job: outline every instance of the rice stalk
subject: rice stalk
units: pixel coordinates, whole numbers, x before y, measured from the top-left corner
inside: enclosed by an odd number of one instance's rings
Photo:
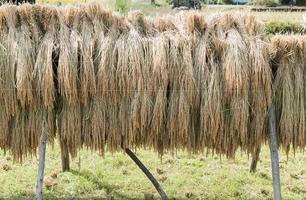
[[[45,35],[39,47],[38,48],[38,52],[36,62],[35,61],[33,76],[36,94],[37,95],[39,96],[39,105],[47,108],[50,110],[52,110],[54,106],[55,96],[55,90],[54,75],[52,61],[52,55],[54,47],[54,35],[51,33]]]
[[[276,53],[274,61],[278,67],[275,75],[275,79],[273,87],[274,91],[274,101],[276,106],[276,110],[278,129],[278,135],[279,143],[288,154],[291,146],[295,150],[298,148],[304,148],[306,143],[305,128],[305,88],[304,90],[305,82],[305,61],[304,57],[305,53],[305,36],[297,36],[289,35],[287,36],[275,36],[271,38],[271,44],[276,49]]]
[[[1,85],[2,93],[0,99],[4,106],[4,111],[7,115],[12,116],[16,115],[19,111],[18,110],[18,105],[16,87],[16,81],[15,74],[17,59],[17,51],[14,49],[18,49],[17,36],[17,27],[19,22],[17,17],[18,15],[17,10],[17,6],[7,5],[3,5],[0,10],[4,17],[8,28],[6,32],[2,32],[1,43],[1,56],[3,56],[3,59],[1,59]]]
[[[59,140],[62,141],[67,141],[67,147],[72,157],[76,157],[78,149],[81,147],[82,143],[82,121],[81,106],[78,105],[74,106],[70,106],[68,101],[64,99],[62,99],[61,105],[62,107],[57,115],[57,131],[59,136]]]
[[[69,27],[76,23],[73,17],[75,10],[67,10],[67,16],[64,16],[64,20],[63,18],[60,25],[59,40],[59,57],[57,73],[58,77],[58,83],[60,95],[67,99],[68,105],[76,105],[79,103],[78,84],[78,64],[79,66],[78,57],[78,52],[80,40],[80,37],[76,30],[69,30]],[[66,20],[68,24],[65,24]]]
[[[20,26],[17,32],[18,36],[16,37],[18,38],[17,45],[18,45],[17,54],[16,78],[17,97],[22,107],[29,105],[33,105],[34,101],[32,81],[32,75],[34,68],[34,64],[36,59],[35,50],[36,52],[35,42],[31,39],[32,35],[32,29],[31,25],[33,22],[29,14],[32,10],[30,6],[23,6],[19,8]]]
[[[152,72],[154,97],[152,102],[153,104],[153,111],[152,116],[150,138],[152,138],[152,144],[154,148],[161,154],[163,153],[164,149],[167,150],[168,142],[171,136],[167,134],[166,129],[167,113],[166,111],[168,103],[167,101],[169,80],[169,71],[168,67],[169,59],[169,38],[162,34],[153,38],[153,48],[152,46],[153,59]]]

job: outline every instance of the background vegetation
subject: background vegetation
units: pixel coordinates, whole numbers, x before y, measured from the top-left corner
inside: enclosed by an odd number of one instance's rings
[[[267,6],[271,7],[276,6],[280,3],[279,2],[278,0],[253,0],[250,2],[252,5],[263,6]]]
[[[265,32],[268,34],[289,34],[293,33],[298,34],[305,34],[306,31],[304,27],[301,25],[297,23],[289,22],[276,22],[270,21],[272,22],[266,22],[265,25]]]

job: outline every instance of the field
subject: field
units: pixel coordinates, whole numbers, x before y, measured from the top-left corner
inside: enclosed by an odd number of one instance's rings
[[[183,152],[178,152],[176,156],[166,155],[161,159],[154,153],[148,150],[141,150],[136,153],[157,178],[171,199],[241,199],[273,199],[270,160],[268,147],[264,147],[261,154],[256,173],[250,174],[248,170],[250,159],[242,153],[237,155],[236,160],[231,160],[215,155],[188,155]],[[72,172],[61,173],[61,168],[59,146],[47,146],[47,153],[44,195],[45,199],[108,199],[112,196],[116,199],[143,199],[145,194],[153,194],[156,200],[159,197],[151,184],[128,156],[122,153],[108,154],[103,158],[97,154],[86,150],[81,151],[78,158],[72,161]],[[26,159],[23,164],[14,164],[9,155],[0,154],[0,187],[1,199],[33,199],[35,190],[37,170],[37,158]],[[282,191],[284,199],[293,200],[306,200],[306,168],[306,155],[298,151],[295,156],[291,153],[288,158],[282,153],[280,157],[280,164]]]
[[[158,6],[154,6],[146,3],[138,3],[116,4],[115,1],[109,0],[37,0],[38,3],[45,3],[57,5],[75,4],[79,4],[88,2],[92,2],[101,4],[106,9],[117,10],[121,10],[124,14],[131,10],[141,10],[145,15],[152,16],[159,16],[171,14],[178,12],[171,9],[171,7],[167,4],[165,0],[155,0]],[[205,13],[208,16],[220,13],[229,12],[239,12],[250,13],[254,15],[260,19],[264,21],[271,21],[292,22],[304,24],[303,18],[304,12],[274,12],[276,11],[257,12],[251,11],[249,6],[243,6],[215,5],[211,5],[207,6],[203,5],[201,12]],[[119,2],[125,2],[125,0],[119,0]],[[129,2],[129,0],[126,1]]]

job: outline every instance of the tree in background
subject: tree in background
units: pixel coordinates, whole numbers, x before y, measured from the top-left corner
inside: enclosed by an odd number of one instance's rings
[[[306,0],[296,0],[296,5],[304,5],[302,6],[306,5]]]
[[[200,0],[172,0],[172,6],[173,8],[177,8],[184,7],[190,9],[201,9],[201,7]]]
[[[35,4],[35,0],[0,0],[0,4],[9,3],[15,4],[28,3]]]

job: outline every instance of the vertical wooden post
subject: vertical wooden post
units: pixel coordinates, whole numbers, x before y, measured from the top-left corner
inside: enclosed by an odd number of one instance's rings
[[[279,162],[278,148],[276,132],[275,113],[275,109],[273,104],[272,104],[269,110],[268,116],[269,122],[269,132],[270,140],[269,144],[271,157],[272,175],[273,180],[273,184],[274,200],[281,200],[281,190],[280,181]]]
[[[259,158],[260,152],[260,148],[261,148],[260,146],[256,148],[255,152],[252,153],[252,158],[249,171],[250,173],[254,173],[256,170],[257,165]]]
[[[45,167],[45,155],[46,151],[47,135],[48,128],[47,121],[47,117],[45,113],[44,119],[42,125],[42,130],[40,139],[39,152],[39,160],[38,173],[36,189],[36,200],[42,200],[43,198],[42,192],[43,190],[44,169]]]
[[[131,150],[126,148],[125,151],[130,157],[137,165],[143,172],[151,182],[154,186],[160,195],[162,199],[163,200],[169,200],[169,199],[166,194],[163,190],[158,182],[150,172],[144,165]]]
[[[60,138],[60,144],[61,154],[61,158],[62,170],[63,172],[70,171],[70,165],[69,156],[68,145],[66,140],[61,140]]]

